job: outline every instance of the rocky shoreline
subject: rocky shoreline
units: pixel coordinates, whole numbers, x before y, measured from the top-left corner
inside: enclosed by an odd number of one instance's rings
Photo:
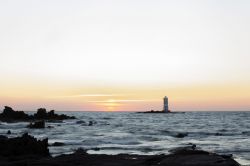
[[[116,155],[94,154],[88,154],[86,150],[80,148],[71,154],[65,154],[53,157],[50,154],[48,146],[64,146],[65,144],[61,142],[56,142],[50,145],[48,143],[48,139],[39,140],[25,132],[22,136],[12,138],[8,138],[7,136],[0,135],[0,166],[42,166],[78,166],[82,165],[93,166],[161,166],[225,166],[239,166],[240,164],[235,161],[231,155],[221,155],[200,150],[196,148],[196,145],[192,145],[172,150],[170,155],[138,155],[122,154]],[[23,121],[31,123],[26,127],[40,129],[45,128],[45,121],[55,121],[69,119],[75,119],[75,117],[69,116],[63,114],[61,115],[55,114],[53,110],[48,112],[43,108],[38,109],[34,115],[29,115],[21,111],[15,111],[10,107],[5,106],[5,108],[0,115],[0,121],[9,122],[13,123]],[[181,138],[187,136],[187,133],[181,133],[175,136]],[[93,125],[94,122],[90,121],[89,126]],[[8,130],[7,135],[11,134],[11,130]],[[83,123],[81,120],[77,123]]]
[[[0,136],[0,166],[14,166],[18,165],[23,166],[45,166],[78,166],[82,165],[93,166],[157,166],[221,166],[241,166],[233,159],[231,155],[220,155],[213,153],[208,152],[201,150],[197,150],[194,145],[173,150],[171,155],[137,155],[121,154],[117,155],[93,154],[88,154],[85,150],[80,148],[71,154],[66,154],[54,157],[49,154],[48,145],[48,139],[38,140],[32,136],[31,136],[26,133],[20,137],[12,138],[8,138],[5,136]]]

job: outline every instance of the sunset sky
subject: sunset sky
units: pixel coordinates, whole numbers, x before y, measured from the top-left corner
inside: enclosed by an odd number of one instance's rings
[[[108,0],[0,0],[0,111],[6,104],[18,110],[32,110],[42,107],[64,111],[132,111],[161,110],[164,95],[168,96],[171,110],[178,111],[250,111],[250,0],[244,0]]]

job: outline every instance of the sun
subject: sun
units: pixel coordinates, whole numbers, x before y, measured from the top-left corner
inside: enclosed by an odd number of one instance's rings
[[[113,99],[108,99],[110,100],[105,101],[105,103],[103,104],[106,108],[108,111],[113,111],[117,110],[117,109],[121,104],[117,102],[117,101]]]

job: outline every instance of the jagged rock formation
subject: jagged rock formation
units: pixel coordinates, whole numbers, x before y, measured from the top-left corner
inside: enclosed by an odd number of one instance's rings
[[[0,120],[8,121],[15,120],[29,120],[31,117],[23,112],[24,111],[14,111],[11,107],[5,106],[4,110],[3,111],[0,115]]]
[[[48,141],[48,139],[40,140],[38,140],[32,136],[31,136],[26,133],[20,137],[12,138],[8,138],[4,136],[1,136],[0,139],[0,156],[15,156],[32,155],[45,156],[49,156]]]
[[[40,108],[36,111],[38,112],[34,114],[34,118],[36,119],[40,119],[53,120],[60,120],[71,119],[75,119],[75,117],[68,116],[64,114],[59,115],[54,113],[56,112],[53,110],[52,110],[48,112],[47,113],[45,108]]]
[[[21,121],[26,121],[43,120],[60,120],[71,119],[75,119],[75,117],[73,116],[68,116],[64,114],[58,115],[59,114],[55,114],[54,110],[47,112],[45,108],[39,108],[35,114],[33,115],[29,115],[25,113],[22,111],[14,111],[11,107],[5,106],[4,110],[3,111],[0,115],[0,121],[10,122]]]

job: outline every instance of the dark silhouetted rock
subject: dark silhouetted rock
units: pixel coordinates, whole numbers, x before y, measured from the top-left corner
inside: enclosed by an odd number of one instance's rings
[[[37,119],[45,119],[47,117],[47,113],[45,108],[40,108],[36,111],[38,112],[34,114],[34,117]]]
[[[8,129],[7,134],[10,135],[11,133],[10,129],[9,131]]]
[[[36,111],[38,112],[34,114],[34,118],[37,119],[52,120],[60,120],[71,119],[75,119],[75,117],[73,116],[68,116],[64,114],[59,115],[54,113],[54,110],[52,110],[47,113],[45,108],[40,108]]]
[[[215,133],[216,136],[222,136],[222,133]]]
[[[86,150],[82,148],[79,148],[75,150],[74,154],[76,154],[87,155],[87,151]]]
[[[93,121],[89,121],[88,127],[89,126],[93,126]]]
[[[54,112],[56,111],[52,110],[48,112],[48,116],[52,117],[53,116],[56,114]]]
[[[54,143],[50,145],[52,146],[64,146],[65,144],[61,142],[54,142]]]
[[[8,137],[1,135],[0,136],[0,140],[4,140],[9,138]]]
[[[48,143],[48,139],[40,140],[38,140],[32,136],[31,136],[26,133],[27,134],[23,134],[21,137],[11,138],[4,138],[0,139],[0,156],[15,156],[30,155],[49,156]]]
[[[26,114],[22,111],[14,111],[11,107],[5,106],[4,110],[3,111],[0,115],[0,120],[8,122],[11,122],[17,120],[28,120],[30,119],[29,115]]]
[[[183,138],[189,135],[187,134],[189,133],[178,133],[175,137],[179,138]]]
[[[75,119],[75,117],[73,116],[68,116],[64,114],[58,115],[59,114],[55,114],[54,110],[52,110],[47,113],[45,108],[39,108],[35,114],[34,115],[30,115],[26,114],[22,111],[14,111],[11,107],[5,106],[4,110],[3,111],[0,115],[0,120],[3,121],[8,122],[23,121],[27,121],[42,120],[55,121],[59,121],[69,119]]]
[[[29,128],[33,128],[40,129],[45,128],[45,121],[43,120],[39,121],[37,121],[33,123],[31,122],[28,126]]]
[[[185,147],[187,148],[181,148],[175,151],[173,154],[169,155],[161,160],[158,165],[177,166],[175,165],[182,166],[240,166],[240,164],[235,161],[227,156],[215,154],[216,153],[211,153],[201,150],[194,150],[191,148],[190,150],[190,147]]]
[[[13,156],[12,158],[5,158],[0,156],[0,165],[9,165],[7,166],[21,165],[28,166],[26,165],[45,166],[78,166],[83,165],[90,166],[157,166],[218,166],[241,166],[236,161],[229,157],[203,151],[199,150],[191,150],[185,148],[174,153],[169,155],[136,155],[122,154],[116,155],[94,154],[87,154],[85,149],[79,148],[74,153],[70,154],[66,154],[54,157],[45,157],[35,158],[30,156],[21,158],[17,156]],[[23,147],[25,145],[17,143],[17,147],[21,146]],[[30,154],[30,151],[25,150],[26,154]],[[10,139],[2,139],[6,141]],[[0,151],[4,151],[1,147]],[[39,152],[38,154],[44,154]],[[49,155],[46,152],[45,155]],[[31,150],[33,153],[34,149]],[[26,148],[31,146],[27,146]]]

